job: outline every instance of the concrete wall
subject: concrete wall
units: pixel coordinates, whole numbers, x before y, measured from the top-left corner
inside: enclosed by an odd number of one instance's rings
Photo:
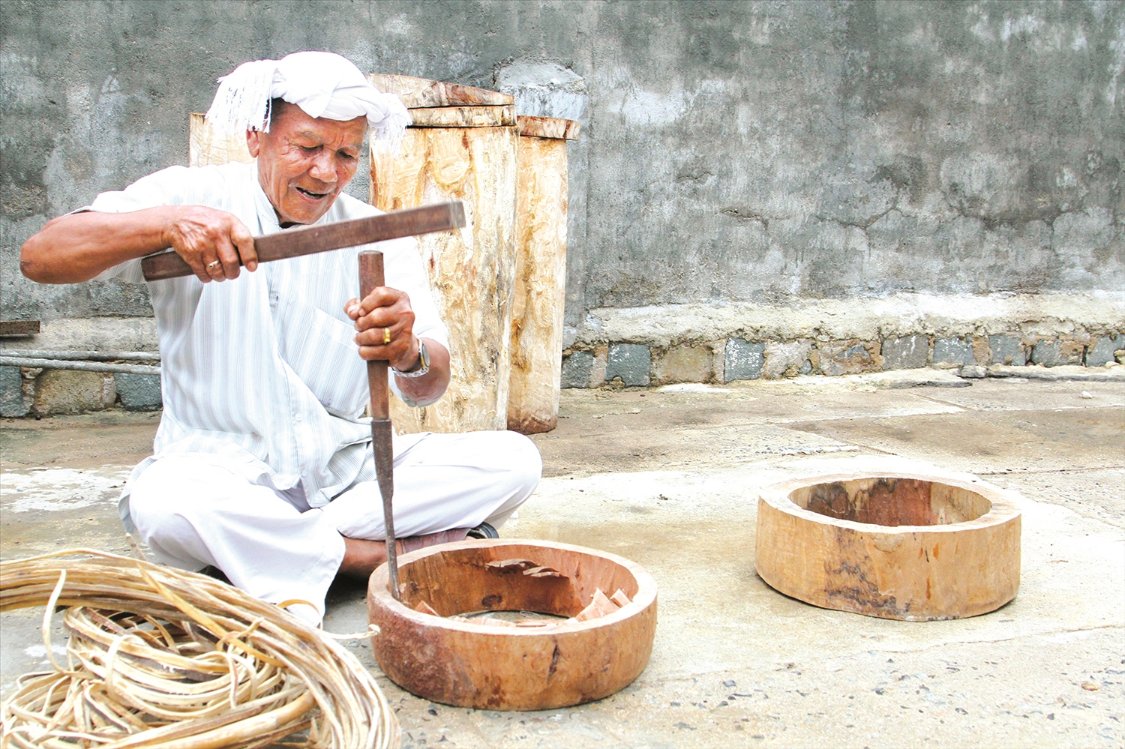
[[[595,324],[613,309],[650,310],[654,320],[691,305],[795,305],[817,300],[1050,293],[1107,299],[1102,326],[1111,337],[1121,330],[1125,264],[1121,175],[1125,154],[1125,6],[1116,0],[856,2],[428,1],[5,0],[0,11],[3,134],[0,290],[3,318],[64,319],[148,315],[144,289],[115,283],[40,288],[18,274],[18,247],[46,219],[163,166],[186,161],[187,113],[207,109],[217,78],[244,60],[322,47],[347,55],[364,70],[399,73],[514,91],[525,113],[572,117],[583,122],[582,138],[572,145],[566,343],[571,354],[614,342]]]

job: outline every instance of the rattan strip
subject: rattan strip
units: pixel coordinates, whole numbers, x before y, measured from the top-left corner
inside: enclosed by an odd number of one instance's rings
[[[212,578],[99,551],[77,549],[0,564],[0,611],[45,605],[43,637],[55,671],[22,676],[15,691],[0,708],[4,747],[128,749],[284,746],[383,749],[400,746],[399,726],[375,678],[342,646],[282,610]],[[63,622],[70,634],[65,665],[54,658],[50,644],[51,618],[56,606],[68,607]]]

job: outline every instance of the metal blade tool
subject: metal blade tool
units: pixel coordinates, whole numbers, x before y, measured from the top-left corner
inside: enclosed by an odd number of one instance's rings
[[[388,364],[386,360],[367,361],[367,371],[370,394],[370,407],[372,442],[377,481],[382,499],[390,590],[396,601],[401,599],[398,577],[396,541],[393,519],[393,462],[392,425],[389,415]],[[383,255],[380,251],[370,250],[359,253],[359,270],[361,298],[365,297],[375,288],[384,285]]]

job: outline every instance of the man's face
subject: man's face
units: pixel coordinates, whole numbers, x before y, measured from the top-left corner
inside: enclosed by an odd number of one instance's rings
[[[281,224],[311,224],[325,214],[356,173],[368,123],[365,116],[346,121],[310,117],[299,106],[283,103],[279,109],[275,108],[269,134],[253,130],[246,134],[250,154],[258,160],[259,183],[273,206]]]

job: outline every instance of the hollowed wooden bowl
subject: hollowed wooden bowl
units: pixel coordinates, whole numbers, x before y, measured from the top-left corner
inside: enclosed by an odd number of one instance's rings
[[[650,657],[656,626],[656,582],[636,564],[614,555],[581,547],[543,541],[509,540],[469,540],[422,549],[399,557],[400,601],[394,599],[388,587],[388,566],[380,566],[370,578],[367,600],[370,621],[380,629],[372,638],[375,659],[390,680],[413,694],[450,705],[501,710],[539,710],[574,705],[606,697],[628,685],[643,671]],[[450,617],[484,611],[532,612],[560,617],[575,617],[591,603],[599,589],[607,597],[621,590],[624,605],[585,621],[567,619],[533,622],[526,626]],[[429,606],[435,613],[419,611]]]
[[[756,569],[763,580],[781,593],[817,606],[891,619],[927,620],[969,617],[993,611],[1013,599],[1020,583],[1020,515],[1011,497],[997,488],[980,483],[935,475],[904,475],[836,474],[786,482],[764,489],[758,503]]]

